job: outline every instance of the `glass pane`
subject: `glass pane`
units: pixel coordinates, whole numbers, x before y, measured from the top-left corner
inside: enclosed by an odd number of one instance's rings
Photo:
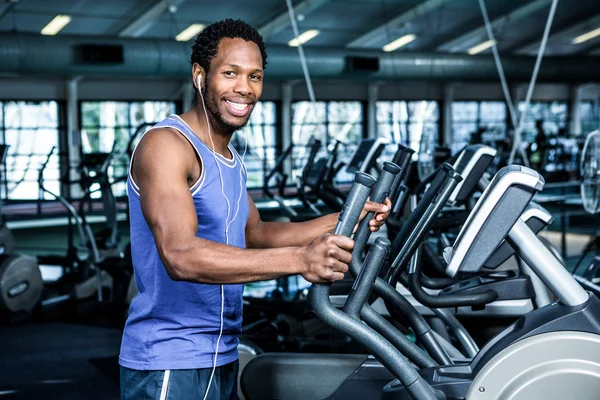
[[[84,153],[97,152],[102,152],[107,153],[112,151],[114,145],[117,145],[116,149],[124,149],[127,145],[129,138],[129,129],[126,127],[104,127],[99,129],[95,127],[88,128],[82,128],[81,135],[82,149]]]
[[[556,135],[557,134],[563,135],[566,128],[568,106],[566,101],[556,101],[554,102],[532,102],[527,111],[523,132],[523,137],[526,141],[531,142],[537,134],[536,127],[536,122],[541,121],[544,130],[546,134]],[[525,101],[519,102],[519,111],[521,115],[525,110]]]
[[[127,154],[121,154],[113,159],[113,161],[109,169],[109,176],[113,177],[113,179],[126,178],[128,172],[129,162],[129,158]]]
[[[6,128],[4,135],[4,143],[10,146],[8,150],[6,161],[6,175],[8,190],[5,198],[14,199],[38,199],[38,185],[37,181],[39,168],[52,148],[58,145],[58,106],[56,101],[35,102],[11,101],[4,103],[4,112],[3,121]],[[46,187],[56,193],[59,193],[59,182],[58,156],[54,156],[47,168],[45,176],[46,180]]]
[[[566,132],[566,124],[567,120],[568,106],[566,102],[553,102],[549,104],[548,109],[547,121],[544,121],[544,129],[546,132],[546,134],[550,134],[554,135],[565,136]]]
[[[339,139],[343,142],[357,144],[360,140],[362,136],[362,125],[350,123],[342,124],[337,124],[333,123],[328,125],[328,133],[330,138],[335,138]]]
[[[242,130],[236,132],[232,138],[231,143],[241,156],[243,153],[246,147],[246,153],[262,154],[262,150],[265,146],[264,127],[260,125],[256,126],[249,125]]]
[[[274,125],[269,125],[264,127],[264,132],[265,146],[270,147],[274,149],[276,144],[276,129]]]
[[[159,122],[175,112],[175,105],[171,102],[149,101],[143,102],[135,102],[130,104],[130,119],[131,127],[134,131],[141,123],[155,123]]]
[[[596,121],[592,121],[589,120],[585,121],[581,121],[581,131],[582,135],[586,135],[595,130],[600,129],[600,124]]]
[[[326,103],[324,102],[319,102],[313,103],[306,101],[300,101],[292,104],[292,116],[293,124],[321,123],[325,123]]]
[[[385,123],[391,121],[392,117],[392,107],[393,103],[388,101],[377,101],[376,106],[377,122],[380,123]]]
[[[579,105],[579,112],[581,120],[588,120],[594,118],[594,113],[593,104],[590,100],[585,102],[580,102]]]
[[[408,121],[408,115],[409,115],[407,102],[403,101],[395,101],[393,102],[392,113],[392,122],[404,122]]]
[[[332,102],[334,101],[328,103],[328,118],[329,122],[338,123],[350,122],[351,123],[362,123],[363,119],[362,112],[362,104],[359,102]]]
[[[311,136],[315,136],[315,138],[320,140],[325,143],[326,128],[326,124],[320,124],[316,125],[312,124],[308,125],[298,125],[294,124],[292,128],[292,140],[294,144],[305,145],[309,140]]]
[[[96,127],[82,127],[81,134],[81,144],[83,153],[97,152],[99,148],[100,138],[99,129],[96,125]]]
[[[11,157],[10,163],[7,167],[8,191],[8,199],[37,199],[39,186],[37,181],[39,167],[45,159],[45,156],[39,156],[29,155],[27,156],[17,156]],[[48,164],[44,174],[45,182],[44,186],[55,194],[59,192],[59,179],[58,157],[55,156],[53,161]],[[50,199],[53,197],[45,193],[44,198]]]
[[[81,102],[81,123],[82,127],[98,127],[100,124],[100,102]]]
[[[548,108],[548,118],[551,119],[564,122],[567,118],[568,106],[566,102],[552,102]]]
[[[250,124],[275,124],[276,120],[276,108],[274,102],[260,102],[259,100],[256,104],[251,114],[250,119]]]
[[[58,128],[58,105],[56,101],[36,102],[11,101],[6,103],[4,108],[5,116],[5,125],[6,129],[13,128],[19,129],[24,128]]]
[[[291,179],[289,182],[294,184],[298,183],[301,175],[305,166],[309,155],[310,149],[307,145],[294,145],[292,153],[292,174]],[[325,146],[321,146],[316,155],[315,160],[317,160],[325,155]]]
[[[379,137],[387,139],[390,143],[394,142],[392,134],[392,128],[391,124],[387,123],[379,123],[377,126],[377,137]]]
[[[408,104],[403,101],[396,101],[392,102],[386,101],[380,101],[376,103],[378,119],[378,136],[386,138],[392,143],[402,143],[407,144],[407,134],[406,123],[408,120]]]
[[[84,116],[82,119],[82,126],[92,126],[115,127],[119,126],[124,127],[129,125],[129,104],[126,102],[121,102],[106,101],[97,103],[87,102],[82,102],[82,115]]]
[[[38,187],[37,180],[40,167],[53,146],[57,146],[58,130],[54,129],[42,128],[44,129],[6,129],[6,144],[10,146],[6,161],[7,168],[8,194],[8,199],[38,199]],[[54,156],[56,161],[48,165],[44,175],[46,188],[58,194],[59,186],[58,181],[59,173],[57,156]]]
[[[263,168],[263,158],[259,157],[257,153],[247,153],[244,159],[244,163],[246,167],[247,173],[247,188],[253,188],[262,187],[264,175]]]
[[[490,122],[485,125],[482,121],[481,127],[485,128],[485,131],[482,133],[481,142],[484,143],[493,145],[495,141],[500,140],[505,138],[506,134],[506,123],[502,122]]]
[[[548,104],[540,102],[531,102],[527,109],[527,113],[524,120],[529,121],[544,120],[548,113]],[[525,110],[525,101],[520,101],[518,107],[519,115],[519,119]]]
[[[480,104],[480,117],[482,124],[492,121],[497,121],[501,122],[506,121],[507,110],[506,109],[506,105],[504,102],[492,101],[482,101]]]
[[[523,127],[521,132],[521,136],[524,142],[531,143],[534,141],[537,134],[535,127],[535,121],[533,120],[526,121],[523,123]]]
[[[471,141],[471,135],[477,131],[477,122],[454,122],[452,126],[453,126],[453,141],[450,147],[453,154],[460,150],[463,147]]]
[[[439,112],[438,103],[435,101],[410,101],[408,104],[408,117],[411,122],[416,122],[429,121],[434,122],[439,120]]]
[[[407,126],[406,122],[395,121],[391,126],[392,132],[392,143],[400,143],[408,145],[408,133]]]
[[[424,134],[427,140],[435,140],[434,148],[438,144],[438,131],[437,124],[433,123],[418,123],[408,125],[410,142],[409,144],[411,148],[418,152],[420,148],[420,141]]]
[[[452,113],[452,120],[456,122],[465,121],[476,121],[478,116],[478,102],[453,102],[451,107]]]

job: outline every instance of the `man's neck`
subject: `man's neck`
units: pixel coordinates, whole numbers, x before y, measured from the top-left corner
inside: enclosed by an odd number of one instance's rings
[[[211,123],[209,137],[209,128],[207,124],[207,117],[203,110],[193,107],[181,115],[181,117],[189,126],[192,129],[196,136],[211,148],[213,148],[215,152],[229,159],[232,155],[228,149],[228,145],[233,134],[227,134],[220,132]]]

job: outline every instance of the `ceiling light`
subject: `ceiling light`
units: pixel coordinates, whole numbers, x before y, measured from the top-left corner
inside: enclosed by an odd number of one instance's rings
[[[573,39],[573,44],[579,44],[594,38],[598,36],[600,36],[600,28],[598,28],[586,33],[581,35]]]
[[[390,52],[402,47],[415,40],[416,39],[416,35],[412,34],[407,34],[389,43],[383,47],[383,51]]]
[[[308,30],[301,34],[297,37],[293,39],[288,42],[288,45],[292,47],[297,47],[302,44],[303,44],[317,36],[319,34],[319,30],[312,29],[314,30]]]
[[[471,48],[467,51],[469,55],[474,55],[479,53],[489,48],[490,48],[496,44],[496,40],[489,40]]]
[[[59,32],[71,21],[71,17],[68,15],[57,15],[54,19],[47,24],[41,31],[41,35],[55,35]]]
[[[203,24],[193,24],[191,25],[176,36],[176,40],[179,41],[186,42],[193,38],[194,37],[205,28]]]

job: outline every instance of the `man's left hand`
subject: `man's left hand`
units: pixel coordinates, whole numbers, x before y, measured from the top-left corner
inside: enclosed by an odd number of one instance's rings
[[[359,219],[359,224],[363,219],[370,211],[375,212],[373,219],[369,223],[369,227],[372,232],[377,232],[384,223],[388,216],[392,207],[391,201],[386,197],[384,204],[373,202],[369,200],[366,202]]]

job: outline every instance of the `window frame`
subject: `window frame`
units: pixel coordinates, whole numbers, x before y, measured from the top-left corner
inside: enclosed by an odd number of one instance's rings
[[[59,150],[58,171],[59,181],[59,188],[56,194],[62,194],[63,188],[60,182],[60,177],[64,176],[64,171],[65,165],[68,166],[68,149],[65,150],[65,142],[63,138],[67,133],[67,101],[62,99],[42,99],[20,98],[2,98],[0,101],[0,112],[2,116],[0,123],[0,140],[6,145],[6,130],[7,132],[5,109],[7,103],[35,103],[54,102],[57,106],[57,127],[44,127],[44,129],[56,129],[56,146]],[[8,198],[8,178],[7,159],[1,165],[3,177],[2,178],[0,193],[2,193],[2,200],[8,203],[13,203],[39,201],[39,191],[37,197],[33,198]],[[47,156],[47,153],[32,153],[36,156]],[[21,127],[9,128],[12,130],[25,130]],[[6,159],[12,154],[8,153]]]

